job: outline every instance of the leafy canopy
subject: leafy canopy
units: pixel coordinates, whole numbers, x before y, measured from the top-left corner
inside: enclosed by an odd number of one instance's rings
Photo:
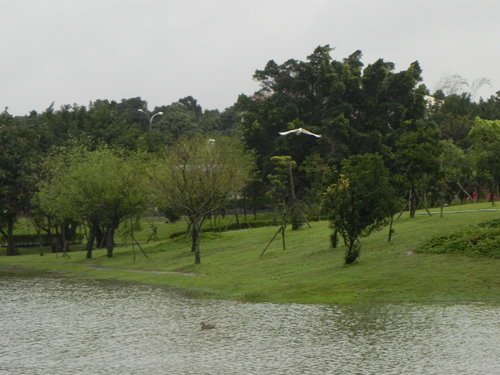
[[[387,222],[390,215],[394,213],[395,205],[394,193],[389,181],[389,175],[380,156],[376,154],[364,154],[350,157],[342,162],[341,174],[339,180],[328,188],[324,196],[324,204],[329,216],[330,222],[343,238],[347,247],[345,259],[347,264],[354,262],[359,255],[359,238],[383,227]]]

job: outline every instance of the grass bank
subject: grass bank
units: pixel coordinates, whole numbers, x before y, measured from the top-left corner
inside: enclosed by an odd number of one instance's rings
[[[194,266],[189,239],[183,237],[169,238],[169,234],[179,227],[162,226],[157,229],[161,240],[142,245],[149,258],[144,258],[136,247],[137,258],[133,261],[133,246],[122,245],[116,248],[115,258],[107,259],[103,250],[96,251],[94,259],[86,260],[84,252],[72,252],[68,258],[53,254],[0,257],[0,273],[16,275],[22,272],[49,272],[74,278],[125,281],[161,285],[177,288],[200,296],[245,301],[343,304],[358,303],[427,303],[500,302],[500,258],[473,258],[460,255],[415,253],[416,248],[426,239],[485,221],[500,218],[500,211],[479,211],[492,208],[490,204],[447,207],[443,218],[436,214],[431,217],[421,214],[412,220],[405,215],[394,223],[395,232],[392,242],[387,242],[387,228],[362,240],[361,258],[350,267],[343,264],[344,249],[342,245],[335,249],[330,248],[329,237],[331,231],[326,221],[311,223],[311,227],[287,233],[287,251],[282,251],[280,239],[275,240],[262,258],[258,256],[277,230],[276,226],[205,234],[201,242],[202,264]],[[143,240],[148,237],[146,231],[137,236]]]

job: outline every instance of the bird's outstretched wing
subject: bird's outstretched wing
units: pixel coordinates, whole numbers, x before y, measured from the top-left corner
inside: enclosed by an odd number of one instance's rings
[[[283,132],[279,132],[280,135],[287,135],[293,133],[297,133],[297,129],[292,129],[294,130],[291,130]]]
[[[313,136],[319,138],[321,138],[321,135],[316,134],[309,131],[305,129],[301,128],[300,127],[301,133],[302,133]]]
[[[301,128],[296,128],[298,129],[294,129],[287,131],[283,132],[279,132],[280,135],[287,135],[293,133],[297,135],[304,134],[310,135],[319,138],[321,138],[321,135],[316,134],[309,131],[305,129]]]

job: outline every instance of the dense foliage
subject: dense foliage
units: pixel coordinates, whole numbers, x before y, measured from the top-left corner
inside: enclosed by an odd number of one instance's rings
[[[251,153],[247,152],[242,143],[233,138],[225,137],[219,137],[207,139],[201,136],[182,138],[161,157],[154,164],[150,172],[150,176],[156,200],[160,207],[172,208],[180,211],[188,218],[192,237],[192,250],[194,254],[196,264],[201,263],[200,248],[200,236],[202,223],[209,215],[222,208],[230,199],[235,197],[245,185],[253,167],[253,159]]]
[[[447,254],[462,254],[474,257],[485,257],[500,258],[500,220],[494,220],[451,233],[452,234],[434,237],[424,243],[417,251],[424,253]]]
[[[149,187],[147,183],[144,158],[140,155],[104,145],[100,145],[91,150],[84,146],[78,144],[60,150],[45,161],[46,178],[40,181],[38,186],[39,190],[35,196],[35,201],[40,212],[44,213],[51,222],[61,227],[64,242],[66,246],[66,229],[69,224],[84,223],[89,229],[89,236],[87,257],[90,258],[94,241],[106,246],[110,258],[113,253],[115,232],[124,220],[136,218],[143,214],[148,206],[148,193]]]
[[[36,164],[36,142],[33,132],[26,128],[18,127],[12,117],[5,112],[0,115],[0,143],[1,147],[0,158],[0,233],[4,238],[7,245],[7,255],[14,255],[18,254],[14,244],[13,232],[15,222],[20,215],[27,214],[30,210],[30,198],[34,191],[33,183]]]
[[[384,226],[395,210],[395,196],[389,181],[388,171],[384,166],[380,156],[373,154],[365,154],[350,157],[342,162],[340,179],[326,190],[324,198],[324,204],[329,214],[329,218],[335,231],[339,232],[346,245],[345,264],[353,263],[359,256],[360,250],[359,239]]]
[[[253,74],[261,89],[251,95],[240,95],[235,104],[223,111],[203,109],[196,99],[189,96],[172,103],[149,109],[146,102],[139,97],[120,100],[96,100],[85,106],[74,104],[55,109],[53,105],[40,113],[33,111],[27,116],[11,116],[6,109],[0,116],[0,231],[7,245],[7,255],[16,254],[13,238],[15,222],[21,216],[29,217],[38,231],[54,239],[53,250],[66,249],[68,241],[78,226],[86,228],[88,251],[94,246],[107,246],[112,254],[112,238],[116,225],[156,206],[149,193],[150,180],[144,178],[144,159],[164,161],[153,173],[166,178],[163,168],[173,173],[185,161],[179,159],[188,138],[198,145],[190,151],[197,163],[214,162],[205,171],[219,172],[213,152],[226,144],[226,136],[243,151],[229,161],[248,177],[247,155],[254,155],[256,167],[245,184],[237,182],[229,190],[217,191],[213,185],[227,186],[226,182],[206,180],[216,176],[192,177],[197,186],[178,187],[176,193],[163,201],[161,207],[173,221],[182,213],[189,216],[188,210],[177,203],[198,188],[201,199],[212,195],[225,198],[199,211],[206,215],[216,207],[240,211],[270,209],[280,204],[288,210],[295,229],[300,227],[302,212],[333,218],[333,211],[320,212],[320,200],[328,186],[347,186],[346,173],[340,177],[343,168],[358,157],[377,154],[383,178],[372,189],[382,187],[404,202],[395,211],[407,209],[412,217],[416,209],[431,204],[446,205],[455,199],[466,200],[489,199],[493,204],[499,195],[500,158],[499,151],[500,91],[490,98],[474,101],[474,92],[467,92],[463,84],[458,91],[451,81],[432,94],[422,83],[422,70],[417,60],[399,72],[391,62],[380,59],[365,65],[360,50],[339,61],[332,57],[332,49],[327,45],[318,47],[303,61],[291,59],[280,64],[272,60]],[[371,209],[362,212],[356,220],[364,229],[355,231],[360,235],[372,225],[361,223],[372,215],[377,203],[372,197],[358,196]],[[298,135],[279,136],[279,132],[302,127],[319,134],[321,138]],[[281,172],[276,169],[278,156],[291,161]],[[211,154],[208,139],[217,139]],[[350,176],[348,185],[353,187],[357,177]],[[171,175],[165,184],[180,180]]]

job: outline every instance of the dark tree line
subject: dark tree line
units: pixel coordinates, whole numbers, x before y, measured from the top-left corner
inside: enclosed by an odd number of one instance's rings
[[[298,166],[296,187],[301,198],[317,195],[317,189],[323,189],[328,179],[324,174],[334,177],[339,169],[341,161],[352,156],[369,153],[378,153],[391,173],[393,184],[399,195],[410,200],[410,210],[413,215],[417,206],[422,204],[440,177],[439,158],[443,150],[442,141],[450,140],[472,160],[470,133],[478,118],[493,120],[500,118],[500,92],[486,100],[473,101],[470,93],[446,95],[441,91],[431,93],[422,83],[422,71],[418,62],[413,63],[404,71],[395,71],[394,64],[380,59],[364,67],[361,51],[357,51],[341,61],[332,59],[329,45],[317,48],[305,61],[289,60],[280,65],[270,60],[262,70],[257,70],[254,77],[261,85],[261,89],[251,96],[240,95],[235,107],[241,115],[241,133],[247,145],[256,150],[261,183],[266,184],[266,177],[272,169],[271,156],[290,155]],[[304,127],[323,136],[320,140],[304,137],[280,137],[277,132],[298,127]],[[469,181],[465,181],[464,191],[471,188]]]
[[[111,202],[105,203],[103,195],[88,190],[72,192],[88,199],[79,203],[79,208],[88,207],[87,212],[80,215],[81,220],[77,223],[63,208],[69,206],[68,198],[72,193],[70,187],[80,179],[79,187],[83,188],[87,182],[96,190],[101,186],[111,192],[111,185],[104,187],[106,182],[121,180],[124,176],[112,176],[115,169],[123,170],[129,167],[128,159],[134,154],[145,152],[162,152],[173,144],[181,137],[203,134],[208,135],[218,133],[229,135],[235,131],[237,116],[231,107],[222,113],[216,110],[203,110],[194,98],[187,97],[169,105],[154,108],[152,112],[162,111],[163,115],[157,118],[150,130],[147,116],[147,103],[140,98],[123,99],[119,102],[98,99],[87,106],[66,105],[56,110],[53,105],[40,113],[33,111],[27,116],[11,116],[7,110],[0,114],[0,142],[2,149],[0,160],[0,232],[7,246],[7,255],[17,254],[14,237],[14,224],[20,216],[30,217],[36,229],[48,237],[53,251],[67,251],[77,225],[86,224],[88,237],[87,248],[89,257],[93,247],[107,247],[110,255],[114,245],[114,233],[122,217],[128,217],[128,213],[116,212],[115,218],[110,218],[108,213],[121,208]],[[99,164],[108,152],[107,160],[115,159],[115,166]],[[95,196],[101,196],[100,207],[89,207]],[[55,181],[59,181],[64,191],[57,191]],[[102,172],[98,177],[96,170]],[[101,155],[99,160],[94,154]],[[66,185],[61,182],[64,177]]]

